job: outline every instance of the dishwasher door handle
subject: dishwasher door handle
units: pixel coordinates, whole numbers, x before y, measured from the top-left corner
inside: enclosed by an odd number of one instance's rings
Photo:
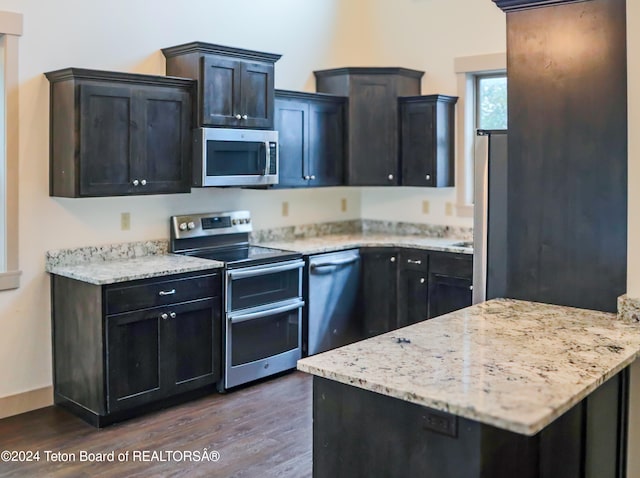
[[[229,321],[233,324],[235,324],[247,321],[275,315],[300,308],[304,306],[305,302],[301,300],[297,300],[296,302],[273,308],[269,308],[254,312],[238,314],[229,316]]]
[[[318,263],[310,263],[310,269],[313,270],[318,268],[334,266],[346,265],[354,263],[359,260],[359,256],[355,256],[348,259],[343,260],[326,262]]]

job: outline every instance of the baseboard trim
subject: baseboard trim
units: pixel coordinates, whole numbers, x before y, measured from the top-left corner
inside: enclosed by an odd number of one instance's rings
[[[1,398],[0,399],[0,419],[27,412],[52,405],[53,405],[53,386],[48,386],[42,388],[29,391]]]

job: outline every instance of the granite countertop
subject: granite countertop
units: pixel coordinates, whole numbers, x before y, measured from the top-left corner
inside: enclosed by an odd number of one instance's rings
[[[403,235],[388,233],[364,233],[360,232],[348,234],[330,234],[313,237],[266,242],[259,244],[264,246],[289,250],[309,255],[313,254],[343,250],[349,248],[382,246],[403,247],[469,254],[473,254],[472,247],[455,246],[464,239],[435,237],[427,237],[416,235]]]
[[[640,327],[617,320],[615,314],[507,299],[496,299],[337,349],[303,359],[298,362],[298,369],[322,377],[446,412],[525,435],[534,435],[587,396],[605,381],[633,362],[640,352]]]
[[[218,268],[225,266],[222,262],[181,255],[167,253],[167,241],[147,241],[139,242],[70,249],[65,249],[47,252],[45,268],[47,272],[97,285],[102,285],[133,280]]]

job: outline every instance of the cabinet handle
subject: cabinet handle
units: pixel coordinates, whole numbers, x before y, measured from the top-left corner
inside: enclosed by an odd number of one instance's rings
[[[248,115],[244,114],[242,117],[243,120],[247,120],[248,119]]]
[[[159,291],[159,295],[161,296],[165,296],[172,295],[176,293],[176,289],[175,288],[168,291]]]
[[[394,179],[394,175],[393,174],[389,174],[388,177],[389,180],[393,180]]]
[[[315,175],[311,175],[310,178],[311,180],[315,180],[316,179]]]
[[[142,186],[145,186],[147,183],[148,182],[144,179],[142,179],[141,182],[140,182]]]
[[[391,257],[390,259],[390,263],[391,261],[392,263],[396,261],[396,258],[395,257]]]
[[[138,186],[139,185],[139,181],[136,179],[135,178],[132,182],[132,183],[134,186]]]
[[[237,120],[241,120],[242,118],[243,117],[239,114],[236,114],[235,117]]]
[[[421,260],[416,260],[408,259],[407,262],[409,264],[414,264],[418,265],[422,264]]]
[[[425,178],[427,181],[431,179],[431,177],[428,173],[425,177]]]
[[[425,282],[425,278],[420,278],[420,284],[424,284]]]
[[[168,315],[167,313],[162,313],[160,316],[161,319],[163,320],[167,320],[169,316]]]
[[[171,312],[170,311],[169,316],[171,319],[175,319],[177,315],[175,312]]]

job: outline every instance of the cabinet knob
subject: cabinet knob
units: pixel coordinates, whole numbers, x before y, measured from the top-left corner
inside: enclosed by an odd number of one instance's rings
[[[388,177],[389,180],[393,180],[394,179],[394,175],[393,174],[389,174]]]
[[[235,117],[237,120],[241,120],[242,118],[243,117],[239,114],[236,114]]]
[[[247,120],[248,119],[248,115],[244,114],[242,117],[243,120]]]
[[[425,282],[425,278],[420,278],[420,284],[424,284]]]
[[[139,181],[136,179],[135,178],[132,182],[132,183],[134,186],[138,186],[139,185]]]
[[[395,256],[394,256],[390,258],[390,262],[392,262],[392,263],[396,261],[396,260]]]
[[[310,178],[311,180],[315,180],[316,179],[315,175],[311,175]]]
[[[469,288],[470,291],[473,291],[473,285],[470,285]]]
[[[170,312],[169,315],[170,318],[175,319],[177,315],[175,312]]]
[[[163,320],[167,320],[169,316],[168,315],[167,313],[162,313],[160,316],[161,319]]]
[[[431,179],[431,175],[429,174],[428,173],[425,177],[425,178],[427,181]]]
[[[147,182],[145,179],[142,179],[140,182],[141,185],[144,186],[148,183]]]
[[[304,176],[303,177],[304,180],[309,180],[310,178],[310,176],[308,175],[306,175]]]

